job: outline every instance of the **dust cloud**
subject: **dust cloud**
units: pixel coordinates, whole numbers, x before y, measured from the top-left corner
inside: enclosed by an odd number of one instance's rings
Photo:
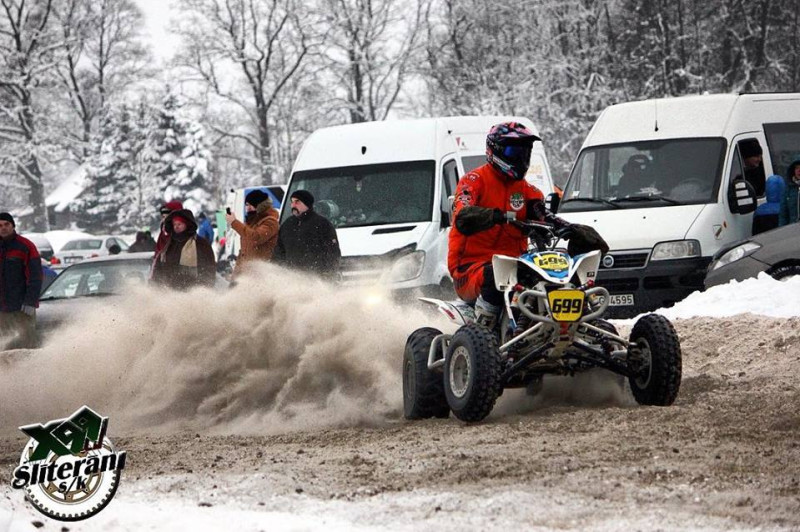
[[[28,352],[8,352],[0,357],[0,425],[5,432],[23,424],[63,417],[84,404],[109,417],[115,430],[197,430],[259,434],[328,427],[374,425],[397,419],[402,414],[401,361],[406,338],[415,328],[440,322],[434,311],[392,304],[387,293],[378,293],[376,288],[338,289],[317,280],[264,265],[254,279],[244,280],[234,289],[222,291],[200,289],[184,293],[145,288],[96,306],[58,331],[41,349]]]

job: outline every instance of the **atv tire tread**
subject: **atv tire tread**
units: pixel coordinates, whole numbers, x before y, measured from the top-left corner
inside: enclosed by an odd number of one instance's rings
[[[651,372],[650,381],[645,389],[640,387],[635,383],[635,377],[631,377],[629,381],[633,395],[637,402],[642,405],[667,406],[672,405],[678,394],[681,382],[682,368],[682,357],[680,345],[677,334],[671,322],[665,317],[655,314],[648,314],[639,319],[635,324],[630,336],[632,342],[640,338],[645,338],[650,346],[651,356]]]
[[[442,374],[437,371],[431,371],[427,368],[429,349],[434,338],[442,333],[434,328],[426,327],[414,331],[409,337],[406,344],[406,355],[410,353],[413,358],[416,386],[415,400],[412,405],[406,404],[406,392],[404,388],[404,418],[409,419],[448,418],[450,410],[445,395]],[[405,373],[406,356],[404,355],[403,369]]]
[[[447,380],[450,354],[456,346],[466,341],[468,349],[474,356],[475,366],[473,370],[472,392],[464,407],[457,409],[450,407],[456,417],[464,422],[477,422],[483,420],[492,410],[497,399],[502,392],[501,373],[502,365],[495,336],[485,327],[473,323],[461,327],[454,335],[448,350],[444,379]],[[447,394],[450,386],[445,386]]]

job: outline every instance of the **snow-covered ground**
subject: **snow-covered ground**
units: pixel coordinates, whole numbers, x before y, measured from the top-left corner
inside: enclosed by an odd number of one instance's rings
[[[46,406],[85,397],[111,417],[112,435],[126,422],[120,447],[128,451],[130,463],[115,500],[95,518],[66,525],[69,530],[462,530],[466,528],[502,528],[596,530],[646,529],[675,530],[790,530],[800,528],[800,449],[797,445],[800,362],[800,278],[779,282],[766,277],[715,287],[660,312],[675,322],[684,353],[683,385],[676,404],[668,408],[641,408],[625,398],[588,399],[587,389],[599,387],[591,380],[580,381],[578,393],[557,393],[531,402],[507,393],[486,422],[469,426],[452,419],[409,423],[399,420],[399,363],[404,335],[430,318],[414,309],[402,314],[357,307],[357,293],[329,294],[321,288],[277,278],[275,291],[233,290],[203,302],[203,313],[192,320],[176,309],[192,309],[192,294],[150,295],[90,317],[98,330],[73,329],[41,355],[52,362],[31,379],[14,367],[0,367],[0,417],[18,422],[18,408],[54,408],[21,403],[19,395],[38,385],[37,401]],[[61,530],[62,524],[46,519],[25,503],[20,493],[0,486],[0,531],[48,530]],[[7,479],[24,441],[16,434],[0,440],[0,468]],[[134,324],[154,324],[175,334],[145,339],[133,325],[118,320],[137,308]],[[70,366],[63,356],[75,357],[82,370],[79,384],[70,385]],[[322,307],[302,298],[311,289],[331,304]],[[263,405],[265,392],[278,407]],[[144,426],[132,431],[131,419]],[[194,345],[187,359],[185,343]],[[623,329],[634,320],[619,321]]]

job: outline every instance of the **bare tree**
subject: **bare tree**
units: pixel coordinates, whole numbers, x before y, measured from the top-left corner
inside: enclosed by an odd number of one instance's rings
[[[54,63],[54,52],[60,45],[50,26],[53,0],[0,0],[0,113],[0,138],[5,144],[0,160],[5,166],[11,166],[17,170],[27,188],[29,203],[33,209],[33,226],[36,231],[48,230],[48,216],[46,206],[41,159],[48,146],[42,131],[42,117],[38,115],[37,99],[41,94],[41,86]]]
[[[80,123],[78,131],[68,126],[67,137],[73,152],[82,160],[88,155],[92,129],[100,111],[106,104],[108,99],[117,96],[146,73],[149,56],[140,33],[144,21],[140,9],[130,0],[63,0],[57,7],[55,14],[63,41],[63,45],[56,71],[61,84],[69,98],[69,106]]]
[[[249,120],[249,127],[223,131],[217,128],[217,133],[236,138],[250,145],[258,158],[262,180],[270,183],[276,170],[273,152],[275,140],[273,114],[275,107],[287,85],[300,70],[309,54],[317,43],[312,24],[302,2],[294,0],[181,0],[182,17],[176,29],[183,38],[184,49],[177,59],[178,63],[192,73],[191,80],[198,81],[207,86],[214,95],[244,111]]]
[[[421,38],[424,34],[424,21],[429,13],[430,0],[417,0],[410,2],[395,0],[323,0],[321,4],[325,22],[331,27],[327,43],[327,61],[339,86],[345,94],[340,99],[349,114],[349,119],[351,123],[385,119],[397,100],[411,73],[419,56]]]

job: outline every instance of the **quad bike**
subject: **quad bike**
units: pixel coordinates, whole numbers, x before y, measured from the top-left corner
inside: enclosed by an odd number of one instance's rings
[[[504,389],[525,387],[535,391],[544,375],[571,375],[594,368],[603,368],[628,379],[633,396],[639,404],[669,406],[675,401],[681,381],[681,350],[677,335],[671,323],[662,315],[648,314],[637,320],[628,339],[621,337],[611,323],[601,319],[609,304],[609,292],[594,282],[602,254],[598,249],[574,257],[555,247],[558,241],[552,226],[546,223],[514,221],[530,238],[531,244],[527,252],[518,257],[496,255],[492,258],[496,288],[505,295],[505,305],[497,325],[491,330],[476,322],[474,309],[464,301],[449,302],[427,298],[419,300],[432,304],[460,328],[452,335],[429,327],[418,329],[410,335],[406,344],[403,365],[404,414],[407,419],[448,417],[450,410],[460,420],[471,422],[480,421],[488,415]]]

